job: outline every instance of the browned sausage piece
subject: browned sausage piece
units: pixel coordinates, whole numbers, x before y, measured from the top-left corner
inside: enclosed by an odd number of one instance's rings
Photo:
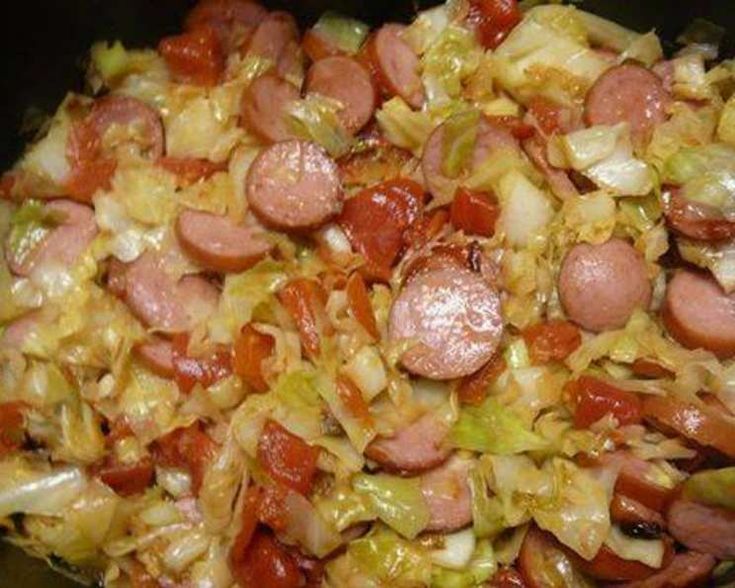
[[[129,267],[126,273],[126,291],[125,300],[134,315],[146,325],[154,329],[174,333],[191,331],[196,325],[214,312],[218,302],[218,290],[206,280],[198,276],[185,276],[177,281],[166,273],[163,261],[155,254],[147,252],[134,261]]]
[[[176,225],[176,234],[182,248],[190,257],[204,268],[217,272],[241,272],[251,267],[270,251],[271,245],[264,237],[265,233],[259,227],[238,225],[227,217],[196,210],[185,210],[179,215]]]
[[[283,141],[294,138],[294,134],[290,131],[287,116],[287,109],[288,105],[299,98],[299,91],[295,86],[273,74],[266,74],[253,81],[243,93],[241,105],[241,123],[265,141],[272,142]]]
[[[339,114],[343,126],[348,133],[355,134],[370,121],[376,106],[375,92],[370,74],[357,60],[345,56],[335,56],[322,59],[313,64],[309,70],[306,79],[306,91],[322,95],[339,101],[343,107]]]
[[[60,223],[52,229],[34,248],[18,259],[11,255],[9,249],[6,250],[8,265],[11,271],[18,276],[28,276],[35,268],[52,264],[60,264],[64,266],[71,266],[86,249],[94,239],[98,231],[93,210],[89,207],[70,200],[54,200],[45,204],[45,211],[58,218]]]
[[[439,380],[458,378],[475,372],[491,359],[499,344],[503,328],[499,293],[479,275],[463,268],[448,266],[447,267],[418,275],[405,286],[394,302],[389,315],[389,340],[394,343],[410,341],[412,345],[401,357],[402,364],[409,371],[417,375]]]
[[[441,467],[432,470],[421,476],[422,493],[430,511],[430,520],[426,528],[427,531],[433,531],[450,532],[466,526],[472,522],[472,501],[471,492],[468,481],[469,476],[470,462],[458,458],[454,458]]]
[[[412,49],[400,36],[406,26],[389,22],[380,28],[371,40],[374,64],[378,71],[378,75],[381,82],[391,94],[400,96],[410,105],[415,108],[419,108],[423,105],[425,96],[421,79],[419,75],[419,59]]]
[[[136,346],[134,349],[138,357],[144,365],[154,373],[165,378],[172,378],[174,374],[173,356],[172,345],[170,341],[160,338],[155,338],[151,340]]]
[[[314,229],[324,224],[340,212],[343,199],[343,194],[337,165],[320,146],[312,142],[293,140],[275,144],[261,152],[250,168],[246,182],[247,199],[254,212],[262,222],[277,229],[295,231]]]
[[[408,473],[415,473],[434,468],[443,463],[449,456],[450,450],[443,445],[448,431],[448,425],[432,413],[427,413],[406,427],[396,432],[395,436],[375,439],[367,448],[365,452],[368,457],[390,471]]]
[[[625,530],[632,530],[636,535],[636,530],[640,530],[640,534],[645,535],[647,530],[653,535],[659,534],[665,527],[665,522],[662,516],[656,511],[633,499],[616,492],[610,504],[610,513],[611,519]]]
[[[650,71],[641,66],[632,64],[624,64],[609,69],[599,77],[587,94],[585,108],[585,119],[589,125],[612,125],[623,122],[630,122],[632,137],[637,144],[643,144],[648,141],[655,126],[665,121],[667,117],[667,109],[672,99],[666,91],[660,78]]]
[[[433,131],[426,142],[422,156],[422,170],[426,186],[435,198],[439,197],[452,198],[456,187],[456,182],[447,177],[443,172],[445,125],[441,124]],[[520,147],[518,142],[508,130],[481,117],[478,127],[472,163],[473,168],[478,167],[496,151],[502,149],[508,149],[520,153]]]
[[[693,552],[675,554],[670,564],[664,569],[644,580],[636,581],[620,584],[615,584],[616,588],[693,588],[705,586],[716,563],[715,558],[710,555]]]
[[[662,317],[669,334],[681,344],[689,348],[703,348],[713,352],[723,359],[735,355],[735,293],[729,295],[725,293],[711,275],[687,270],[679,270],[668,284],[662,312]]]
[[[726,219],[721,211],[710,205],[692,200],[685,197],[680,189],[672,189],[669,200],[664,210],[668,224],[674,231],[692,239],[707,241],[722,241],[735,238],[735,221]]]
[[[718,558],[726,560],[735,558],[735,512],[720,508],[710,506],[687,500],[680,499],[673,501],[667,512],[667,519],[669,531],[674,538],[692,550],[713,555]]]
[[[286,12],[280,11],[273,11],[261,21],[249,41],[247,47],[247,52],[268,59],[276,65],[282,53],[288,48],[291,41],[299,41],[298,27],[293,16]]]
[[[522,145],[525,152],[534,164],[541,172],[544,176],[551,190],[556,197],[563,200],[579,196],[579,192],[565,170],[553,167],[548,160],[547,156],[546,141],[538,135],[523,141]]]
[[[623,327],[636,308],[647,309],[650,303],[652,291],[644,259],[638,251],[624,240],[614,238],[600,245],[578,244],[570,250],[563,261],[558,282],[559,295],[565,311],[571,320],[588,330],[596,332]]]

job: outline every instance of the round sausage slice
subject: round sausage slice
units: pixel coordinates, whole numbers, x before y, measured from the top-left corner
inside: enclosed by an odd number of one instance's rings
[[[444,150],[445,124],[441,124],[433,131],[426,142],[422,156],[422,170],[426,186],[435,198],[440,198],[449,202],[454,196],[458,182],[446,176],[443,172]],[[475,146],[473,153],[472,167],[476,168],[486,161],[497,150],[506,149],[520,153],[520,144],[507,129],[495,124],[483,117],[478,124]]]
[[[667,512],[668,529],[672,536],[685,546],[698,552],[710,554],[720,559],[727,560],[735,558],[735,512],[682,499],[678,499],[672,502]]]
[[[151,340],[136,346],[134,349],[138,357],[144,365],[154,373],[165,378],[173,378],[174,374],[173,353],[172,343],[167,340],[159,338],[155,338]]]
[[[297,23],[291,14],[281,11],[274,11],[262,20],[251,37],[247,46],[247,52],[271,60],[275,65],[279,60],[280,56],[293,40],[298,42],[299,36]]]
[[[471,492],[468,482],[470,466],[470,461],[458,458],[453,458],[444,465],[428,472],[421,477],[421,485],[422,493],[430,512],[430,520],[425,530],[429,531],[451,532],[466,526],[472,522],[472,501]]]
[[[393,304],[389,318],[389,340],[395,344],[410,342],[411,346],[401,357],[402,365],[414,374],[437,380],[453,379],[474,373],[490,360],[499,344],[503,329],[500,300],[497,290],[476,274],[464,268],[448,266],[437,270],[418,275],[406,285]]]
[[[159,257],[149,252],[142,255],[131,264],[126,273],[125,300],[134,315],[146,325],[153,329],[174,333],[191,331],[196,325],[204,320],[216,310],[219,295],[218,290],[206,280],[198,276],[185,276],[177,281],[165,272],[165,265]]]
[[[195,261],[206,269],[218,272],[239,272],[250,268],[270,251],[271,245],[264,237],[265,233],[259,227],[238,225],[227,217],[196,210],[185,210],[179,215],[176,225],[176,234],[183,250]]]
[[[619,584],[615,584],[616,588],[690,588],[700,586],[705,586],[716,563],[715,558],[710,555],[694,552],[682,552],[674,555],[670,564],[655,574],[643,580]]]
[[[636,308],[647,309],[650,303],[652,291],[644,259],[640,253],[624,240],[614,238],[600,245],[578,244],[569,251],[562,264],[558,284],[559,295],[565,311],[571,320],[588,330],[596,332],[623,327]]]
[[[299,99],[299,91],[294,85],[273,74],[266,74],[253,81],[243,93],[240,112],[242,124],[262,139],[269,142],[278,142],[294,138],[294,134],[289,129],[287,117],[287,108],[289,104]]]
[[[53,200],[44,205],[44,212],[49,214],[54,220],[58,220],[59,224],[51,229],[37,245],[24,253],[21,257],[15,257],[7,247],[6,254],[9,268],[14,274],[24,277],[29,275],[35,268],[56,264],[60,264],[66,267],[70,267],[88,247],[97,235],[98,230],[95,220],[94,211],[89,207],[70,200]]]
[[[11,349],[19,351],[26,342],[29,336],[38,328],[40,321],[40,311],[32,311],[14,320],[7,325],[0,336],[0,349]]]
[[[289,231],[298,231],[316,228],[326,223],[340,212],[343,199],[343,194],[337,165],[320,146],[312,142],[293,140],[275,144],[261,152],[250,168],[246,182],[247,199],[254,212],[262,222],[274,228]]]
[[[419,60],[412,48],[400,37],[406,26],[389,22],[380,28],[369,41],[368,47],[369,55],[380,83],[389,95],[398,95],[414,108],[421,108],[424,102],[425,96],[421,79],[419,75]]]
[[[721,241],[730,239],[735,237],[735,222],[724,217],[715,207],[686,198],[680,190],[676,189],[671,191],[669,201],[665,209],[666,218],[669,225],[676,232],[692,239],[707,241]]]
[[[621,122],[630,122],[632,136],[635,143],[640,145],[648,141],[654,128],[666,120],[668,107],[672,99],[666,91],[660,78],[650,71],[641,66],[633,64],[624,64],[609,69],[599,77],[587,94],[585,108],[585,119],[589,125],[614,125]]]
[[[436,467],[443,463],[449,456],[450,450],[443,445],[449,429],[446,423],[432,413],[427,413],[406,427],[396,432],[395,436],[375,439],[367,448],[365,452],[368,457],[390,471],[406,473],[416,473]]]
[[[724,292],[714,278],[709,274],[684,270],[679,270],[668,284],[662,310],[662,317],[667,330],[676,341],[688,348],[704,348],[723,358],[732,357],[735,353],[735,293],[729,295]]]
[[[312,65],[308,72],[306,79],[306,91],[322,95],[336,100],[341,103],[343,107],[339,114],[340,120],[346,131],[351,134],[355,134],[370,121],[376,106],[375,92],[370,74],[357,60],[345,56],[334,56],[319,60]]]

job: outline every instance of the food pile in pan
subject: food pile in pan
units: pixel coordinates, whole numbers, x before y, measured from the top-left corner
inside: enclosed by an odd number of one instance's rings
[[[0,233],[5,247],[0,276],[0,518],[6,539],[68,571],[116,588],[476,587],[689,586],[732,582],[735,541],[735,100],[735,64],[717,59],[718,28],[698,21],[682,38],[678,52],[666,58],[654,31],[642,35],[568,5],[517,6],[513,0],[455,0],[420,13],[411,24],[386,23],[376,28],[331,12],[302,32],[291,15],[245,0],[203,0],[188,14],[181,34],[162,39],[156,49],[128,49],[118,42],[93,45],[85,95],[69,94],[0,185]]]

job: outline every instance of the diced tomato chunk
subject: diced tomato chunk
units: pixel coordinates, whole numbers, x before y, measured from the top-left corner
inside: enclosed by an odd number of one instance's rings
[[[574,421],[576,428],[587,428],[607,414],[612,414],[617,420],[621,426],[640,423],[642,419],[642,403],[636,394],[620,389],[594,377],[582,376],[575,381],[569,383],[568,388],[575,406]]]
[[[414,222],[404,231],[403,236],[404,245],[413,249],[419,249],[428,243],[439,234],[450,219],[450,212],[445,208],[438,208],[420,217]]]
[[[275,341],[273,337],[258,331],[249,324],[243,327],[234,345],[233,352],[233,368],[235,373],[247,384],[257,392],[266,392],[269,387],[263,375],[262,362],[273,355],[275,345]]]
[[[223,346],[218,346],[208,355],[204,357],[192,357],[187,354],[188,334],[178,334],[173,337],[172,344],[175,379],[179,388],[183,393],[188,394],[198,382],[206,388],[232,374],[232,353],[229,347]]]
[[[564,131],[565,123],[564,119],[565,111],[563,107],[552,101],[542,96],[535,96],[530,101],[528,105],[528,112],[532,117],[543,133],[547,135],[553,135]]]
[[[521,141],[533,137],[536,131],[533,126],[524,122],[520,117],[507,115],[493,115],[486,118],[495,124],[504,127],[517,139]]]
[[[156,440],[153,450],[157,462],[168,467],[175,467],[188,470],[192,479],[192,490],[197,496],[201,486],[207,466],[214,455],[217,447],[216,443],[202,429],[198,421],[187,427],[177,429]]]
[[[486,194],[472,191],[461,187],[456,190],[454,199],[451,205],[450,214],[451,223],[456,230],[462,230],[469,235],[477,235],[490,238],[495,232],[495,226],[500,214],[500,208],[497,203]]]
[[[346,285],[346,290],[349,308],[354,317],[373,339],[379,339],[379,334],[373,310],[366,285],[361,275],[357,272],[353,272],[348,279]]]
[[[502,355],[496,354],[490,361],[477,372],[463,378],[460,382],[457,389],[458,398],[461,403],[476,406],[482,404],[488,394],[489,388],[505,370],[507,365]]]
[[[208,159],[200,158],[182,158],[166,156],[158,160],[159,165],[176,176],[181,185],[185,187],[209,178],[216,173],[227,169],[226,164],[216,163]]]
[[[229,554],[231,567],[235,569],[239,568],[243,563],[247,554],[247,550],[252,540],[258,524],[258,514],[261,498],[261,488],[257,486],[252,486],[248,488],[243,502],[241,524],[240,530],[234,541]]]
[[[101,155],[101,138],[94,125],[87,121],[83,121],[74,125],[70,132],[66,148],[66,156],[71,168],[70,176],[66,184],[66,189],[70,197],[83,202],[89,202],[96,191],[109,189],[117,165],[115,160]]]
[[[339,376],[337,379],[337,391],[339,398],[352,415],[365,422],[370,422],[372,419],[370,414],[368,405],[365,400],[359,388],[355,385],[351,379],[345,376]]]
[[[166,62],[167,66],[177,81],[196,85],[209,86],[216,85],[221,78],[225,67],[225,59],[219,39],[213,27],[201,26],[191,31],[162,39],[157,48]]]
[[[552,320],[547,322],[539,323],[523,330],[522,335],[528,348],[531,359],[535,363],[546,363],[550,361],[562,361],[566,358],[581,345],[581,334],[578,328],[572,323],[561,320]]]
[[[154,466],[152,461],[149,457],[145,457],[134,463],[127,464],[117,462],[113,460],[102,466],[97,473],[101,481],[111,488],[118,494],[122,496],[131,496],[141,493],[152,483],[154,476]]]
[[[256,530],[249,544],[236,565],[233,565],[233,574],[241,588],[298,588],[302,586],[303,578],[295,559],[275,538],[271,532],[262,528]]]
[[[527,588],[527,585],[519,572],[512,568],[503,568],[498,570],[490,581],[488,588]]]
[[[317,469],[317,461],[319,454],[319,449],[309,445],[299,437],[295,436],[274,420],[268,420],[265,424],[258,443],[257,454],[258,460],[262,466],[274,480],[302,494],[307,494],[310,490],[313,479]]]
[[[420,217],[423,211],[424,191],[418,183],[408,179],[397,179],[387,181],[363,190],[346,201],[338,221],[348,238],[354,249],[366,259],[368,265],[377,269],[376,275],[390,275],[390,269],[396,262],[405,245],[404,231]]]
[[[309,358],[316,359],[320,356],[321,337],[330,333],[325,310],[327,296],[320,284],[314,280],[303,278],[298,278],[291,281],[279,291],[278,296],[279,300],[296,324],[303,348]]]
[[[28,407],[24,402],[18,401],[13,401],[0,404],[0,456],[7,454],[19,448],[23,443],[25,424],[25,411]]]
[[[129,576],[130,576],[131,588],[160,588],[159,583],[146,571],[145,567],[134,559],[132,559],[129,564],[127,571]]]
[[[476,29],[480,41],[484,47],[494,49],[505,39],[513,28],[521,21],[522,15],[518,6],[517,0],[471,0],[468,20]]]

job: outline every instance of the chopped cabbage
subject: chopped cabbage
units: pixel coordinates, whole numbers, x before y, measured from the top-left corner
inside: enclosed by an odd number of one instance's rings
[[[375,511],[381,520],[403,536],[412,540],[425,528],[429,521],[430,514],[422,493],[420,479],[416,478],[409,479],[385,474],[368,475],[364,474],[357,474],[353,479],[353,486],[356,491],[368,495]]]
[[[409,150],[419,158],[422,153],[424,145],[434,126],[428,114],[422,111],[413,111],[407,103],[397,96],[383,103],[380,109],[376,111],[375,116],[381,130],[389,142],[396,146]]]
[[[310,93],[305,98],[292,102],[287,108],[291,128],[297,136],[307,140],[311,140],[319,144],[333,157],[338,157],[347,153],[351,144],[351,138],[344,129],[338,117],[338,113],[344,107],[341,103],[333,99],[316,94]]]
[[[577,11],[578,17],[582,22],[586,30],[589,40],[592,44],[613,50],[617,52],[623,52],[639,37],[639,33],[626,28],[614,22],[591,13],[582,10]]]
[[[206,528],[212,532],[220,531],[226,528],[232,517],[232,506],[242,483],[248,481],[242,477],[246,476],[244,459],[241,451],[234,441],[228,440],[219,451],[217,455],[212,461],[205,474],[199,496],[199,506],[201,510]]]
[[[729,242],[718,244],[710,244],[681,238],[676,241],[678,249],[683,259],[699,266],[710,270],[725,292],[730,293],[735,292],[735,243]]]
[[[612,235],[616,222],[616,208],[614,199],[607,191],[599,191],[582,195],[576,198],[571,198],[564,201],[562,209],[565,225],[574,232],[575,240],[597,244],[606,242]]]
[[[0,513],[0,517],[5,517],[15,513],[32,514],[51,516],[60,516],[85,488],[88,482],[86,475],[81,468],[69,466],[52,469],[47,463],[34,463],[17,456],[0,461]]]
[[[32,199],[26,201],[11,214],[10,221],[10,230],[6,243],[8,250],[16,261],[22,264],[24,261],[45,238],[52,229],[60,224],[63,220],[60,216],[46,209],[41,201]]]
[[[646,160],[655,166],[658,171],[662,170],[666,161],[684,147],[692,147],[705,145],[711,142],[717,125],[719,111],[711,106],[705,106],[695,109],[683,103],[677,102],[671,107],[671,117],[666,121],[656,126],[651,140],[646,150]]]
[[[427,97],[431,107],[445,103],[450,99],[459,97],[462,87],[462,82],[474,73],[479,67],[483,52],[474,33],[466,28],[451,24],[445,28],[428,48],[422,58],[422,77],[427,93]]]
[[[442,151],[442,173],[449,178],[457,178],[464,169],[471,163],[476,141],[480,115],[479,111],[469,110],[450,117],[444,124]]]
[[[664,58],[663,50],[658,36],[652,31],[645,34],[637,36],[620,55],[618,59],[621,64],[628,60],[633,60],[642,63],[648,67],[650,67]]]
[[[604,543],[611,551],[621,558],[628,561],[637,561],[652,568],[660,568],[662,564],[665,549],[664,542],[659,539],[640,539],[627,536],[618,527],[613,525],[610,529],[610,532]]]
[[[365,23],[350,17],[331,11],[327,11],[321,15],[317,22],[313,25],[313,30],[326,38],[332,44],[344,52],[350,54],[354,54],[358,52],[369,32],[369,27]]]
[[[508,455],[530,451],[544,449],[546,445],[545,440],[535,434],[525,427],[522,420],[509,409],[503,406],[493,397],[487,399],[478,407],[464,407],[460,412],[459,420],[453,426],[449,434],[449,440],[452,445],[458,448],[501,455]]]
[[[587,90],[594,82],[610,65],[605,59],[586,46],[569,37],[566,32],[561,33],[547,23],[542,23],[531,16],[542,6],[531,10],[524,20],[515,28],[495,52],[495,63],[498,79],[501,85],[515,96],[523,100],[541,92],[550,92],[549,85],[557,85],[560,93],[568,100],[583,96]]]
[[[722,110],[717,128],[717,137],[723,142],[735,148],[735,95],[732,95],[725,104]]]
[[[507,241],[511,246],[527,247],[536,241],[544,238],[545,231],[553,215],[553,208],[549,197],[517,170],[512,170],[501,178],[498,187],[498,197],[500,201],[502,210],[499,222],[499,226],[504,234]]]
[[[442,536],[442,546],[431,551],[430,556],[433,563],[445,568],[456,570],[461,570],[467,566],[475,550],[476,544],[476,538],[471,528]]]
[[[716,470],[707,470],[696,472],[684,482],[683,489],[684,496],[699,502],[715,506],[722,507],[735,511],[735,494],[733,490],[735,486],[735,466]]]
[[[492,544],[487,540],[478,542],[474,553],[470,554],[470,558],[463,571],[456,570],[433,568],[431,588],[473,588],[481,585],[491,579],[497,569],[497,564]],[[454,536],[448,536],[447,541]],[[472,533],[468,530],[463,533]]]
[[[105,439],[102,433],[100,423],[92,408],[86,402],[82,402],[77,406],[66,404],[61,406],[59,418],[61,426],[61,437],[59,446],[54,449],[54,457],[60,460],[76,463],[91,464],[101,459],[105,452]]]
[[[111,44],[107,42],[96,42],[90,49],[91,65],[93,69],[92,76],[99,75],[103,84],[110,87],[113,82],[127,71],[129,64],[129,56],[125,48],[121,42],[118,40]]]
[[[402,33],[402,37],[413,49],[419,55],[423,55],[449,25],[451,20],[449,5],[445,3],[420,12]]]
[[[337,385],[332,378],[322,376],[317,379],[316,384],[320,395],[327,404],[332,414],[338,421],[350,440],[352,444],[359,453],[363,453],[368,444],[375,438],[376,432],[371,419],[366,419],[361,416],[355,415],[342,399],[337,389]]]
[[[218,309],[209,320],[209,329],[210,337],[215,341],[224,343],[233,341],[242,326],[250,321],[258,308],[273,302],[275,293],[285,284],[287,278],[282,264],[269,260],[264,260],[248,270],[239,274],[228,274],[225,279],[223,290],[220,297]]]
[[[379,352],[376,347],[369,345],[361,347],[344,366],[344,371],[350,378],[360,389],[365,400],[368,403],[385,389],[388,384],[388,380],[385,367],[382,360]]]
[[[706,74],[704,60],[701,54],[691,54],[679,57],[673,60],[674,70],[674,76],[672,89],[673,95],[680,99],[699,100],[707,100],[713,97],[713,89],[710,84]]]

